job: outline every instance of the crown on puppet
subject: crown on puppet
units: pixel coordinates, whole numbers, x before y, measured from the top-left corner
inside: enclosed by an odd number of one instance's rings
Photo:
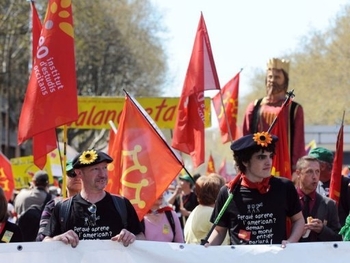
[[[254,146],[268,147],[269,145],[273,145],[278,141],[278,137],[267,132],[257,132],[257,133],[246,135],[237,140],[232,143],[230,147],[232,151],[238,151],[253,147]]]
[[[281,69],[285,71],[285,73],[289,74],[289,68],[290,62],[289,60],[274,58],[272,58],[268,60],[267,65],[267,69]]]

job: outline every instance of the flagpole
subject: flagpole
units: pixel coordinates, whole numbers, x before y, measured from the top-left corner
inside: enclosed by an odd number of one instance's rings
[[[135,105],[137,109],[142,115],[150,125],[154,131],[155,131],[157,135],[163,142],[170,151],[171,153],[182,166],[182,167],[190,177],[194,185],[195,183],[195,181],[191,174],[189,172],[185,167],[183,163],[181,162],[173,151],[169,146],[165,139],[161,136],[152,124],[144,114],[135,103],[131,97],[125,89],[123,89],[124,92],[129,99],[130,97],[131,102]]]
[[[234,196],[233,197],[233,193],[235,190],[240,184],[241,178],[241,174],[238,174],[233,180],[232,185],[234,185],[234,186],[233,190],[230,190],[229,195],[223,206],[220,211],[213,224],[212,227],[206,237],[206,238],[201,240],[201,245],[206,245],[204,244],[208,243],[208,239],[220,220],[222,216],[226,210],[229,204],[232,200]],[[287,96],[281,107],[280,112],[287,104],[290,98],[294,97],[294,90],[289,91],[291,92],[287,92]],[[278,114],[277,114],[267,131],[269,133],[275,124],[277,120],[278,116]]]
[[[67,197],[67,193],[66,189],[67,185],[66,176],[66,166],[67,160],[66,156],[67,142],[67,125],[64,125],[63,128],[63,156],[62,173],[62,194],[63,198],[65,198]]]
[[[294,93],[294,89],[292,90],[288,92],[287,91],[287,96],[285,100],[281,106],[280,111],[282,111],[285,106],[289,101],[290,99],[295,97]],[[278,116],[278,114],[277,114],[274,119],[267,131],[269,133],[270,133],[277,120]]]
[[[227,116],[224,103],[223,101],[223,97],[221,92],[221,88],[220,91],[220,96],[221,106],[223,109],[224,116],[228,132],[229,138],[231,143],[233,142],[233,138],[230,125],[229,124],[228,116]],[[241,73],[243,70],[243,68],[241,68],[239,72],[236,75]]]

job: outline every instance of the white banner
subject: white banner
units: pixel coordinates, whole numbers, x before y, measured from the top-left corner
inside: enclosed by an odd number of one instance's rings
[[[107,240],[98,240],[94,241],[81,241],[77,247],[73,248],[58,241],[46,242],[37,242],[0,244],[0,263],[15,263],[95,263],[99,262],[108,263],[122,262],[120,263],[145,263],[164,262],[169,263],[220,262],[269,263],[273,262],[294,263],[298,260],[305,262],[330,263],[334,262],[341,263],[349,262],[350,242],[338,242],[298,243],[290,244],[284,249],[277,245],[252,245],[230,246],[215,246],[206,248],[199,245],[191,245],[175,243],[156,242],[146,241],[137,241],[128,247],[125,247],[120,243]]]

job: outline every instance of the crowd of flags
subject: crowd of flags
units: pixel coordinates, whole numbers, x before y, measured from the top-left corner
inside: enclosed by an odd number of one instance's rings
[[[227,162],[224,157],[217,171],[212,153],[205,161],[204,93],[208,90],[218,90],[212,101],[217,116],[223,144],[243,136],[237,126],[240,71],[221,89],[208,33],[203,14],[201,14],[190,59],[177,109],[177,116],[171,146],[167,143],[159,130],[135,99],[126,92],[125,102],[117,133],[111,129],[109,143],[109,153],[115,161],[109,167],[109,182],[106,189],[112,193],[124,195],[132,202],[140,218],[147,212],[152,204],[185,167],[181,158],[176,151],[190,155],[194,168],[207,163],[206,174],[219,173],[228,181],[234,177],[235,173],[228,173]],[[18,129],[18,144],[32,139],[34,163],[42,169],[46,162],[46,155],[57,147],[56,129],[77,120],[78,115],[75,67],[73,16],[71,5],[61,5],[59,0],[49,0],[45,19],[42,24],[33,2],[31,2],[32,14],[32,33],[33,53],[32,69],[20,117]],[[279,158],[274,160],[274,175],[291,178],[290,164],[285,127],[284,118],[279,118],[272,133],[278,135],[285,151],[276,154]],[[335,198],[339,197],[339,183],[337,178],[342,174],[337,170],[342,161],[343,125],[338,136],[334,175],[331,182],[331,195]],[[2,186],[9,198],[14,187],[10,161],[0,153],[0,178],[11,182]],[[50,79],[50,75],[54,74],[55,78]]]

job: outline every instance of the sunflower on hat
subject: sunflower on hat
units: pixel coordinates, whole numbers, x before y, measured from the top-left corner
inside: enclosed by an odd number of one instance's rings
[[[270,145],[272,141],[272,136],[267,132],[258,132],[254,134],[253,139],[257,144],[257,145],[261,145],[263,147],[267,147],[269,143]]]
[[[88,150],[83,152],[80,156],[79,158],[79,162],[82,164],[90,164],[94,162],[98,157],[98,155],[96,151],[92,149],[93,150]]]

